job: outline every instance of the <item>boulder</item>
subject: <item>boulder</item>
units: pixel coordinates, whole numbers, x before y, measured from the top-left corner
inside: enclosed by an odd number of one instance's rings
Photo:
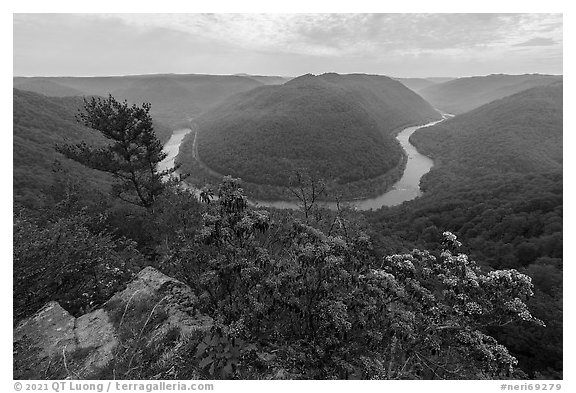
[[[179,337],[184,337],[198,331],[202,332],[208,330],[212,325],[212,319],[198,312],[197,307],[197,298],[191,289],[181,282],[165,275],[150,266],[140,272],[127,286],[123,291],[117,293],[100,308],[77,318],[73,317],[56,302],[51,302],[47,304],[33,316],[21,322],[14,331],[14,379],[54,379],[75,378],[87,379],[96,375],[116,358],[121,348],[125,355],[127,345],[121,345],[124,341],[128,343],[150,343],[157,342],[163,338],[171,331],[177,331]],[[174,348],[166,348],[167,354]]]
[[[56,302],[49,302],[33,316],[25,320],[15,329],[13,337],[14,379],[44,379],[52,359],[57,358],[65,358],[66,354],[76,351],[75,318],[66,311]]]

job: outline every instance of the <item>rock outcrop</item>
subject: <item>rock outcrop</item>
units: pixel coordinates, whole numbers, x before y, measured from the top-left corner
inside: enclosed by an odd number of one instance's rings
[[[129,351],[132,345],[147,346],[165,340],[167,335],[176,333],[179,339],[198,332],[207,331],[212,325],[212,319],[199,313],[196,307],[197,298],[190,288],[181,282],[165,275],[153,268],[147,267],[140,272],[132,282],[122,291],[116,294],[100,308],[77,318],[73,317],[56,302],[51,302],[47,304],[33,316],[21,322],[14,331],[13,343],[14,347],[14,379],[27,379],[72,378],[85,379],[97,377],[98,373]],[[161,350],[169,353],[172,349],[167,346]]]

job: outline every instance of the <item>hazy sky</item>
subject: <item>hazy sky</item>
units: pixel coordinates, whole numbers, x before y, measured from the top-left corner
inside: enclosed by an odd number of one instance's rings
[[[14,14],[14,75],[22,76],[91,75],[113,75],[159,73],[194,73],[227,74],[241,73],[295,76],[307,73],[319,74],[325,72],[351,73],[356,72],[411,77],[483,75],[493,73],[562,73],[562,16],[558,14]]]

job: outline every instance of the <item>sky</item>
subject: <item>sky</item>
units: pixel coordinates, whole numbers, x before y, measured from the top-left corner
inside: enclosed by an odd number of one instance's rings
[[[454,77],[500,73],[514,74],[533,73],[562,74],[563,44],[563,22],[561,14],[274,14],[13,14],[13,76],[82,76],[169,73],[230,74],[244,73],[262,75],[296,76],[308,73],[319,74],[326,72],[379,74],[400,77]]]

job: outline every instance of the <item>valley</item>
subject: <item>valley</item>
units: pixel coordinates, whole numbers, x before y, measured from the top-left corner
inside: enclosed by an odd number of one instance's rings
[[[363,392],[428,390],[441,393],[495,390],[566,390],[572,374],[564,369],[571,326],[564,313],[572,285],[564,286],[564,242],[570,244],[569,217],[564,215],[565,184],[565,135],[563,70],[569,62],[563,51],[567,7],[543,4],[539,13],[498,12],[483,3],[476,13],[464,13],[448,4],[431,4],[442,13],[320,12],[267,12],[250,3],[237,3],[238,13],[34,13],[12,12],[12,154],[12,219],[6,237],[11,240],[12,379],[6,382],[17,389],[52,386],[101,390],[107,387],[153,390],[237,390],[245,379],[253,392],[270,392],[301,379],[302,390],[339,390],[338,382],[349,381]]]
[[[55,299],[76,318],[87,307],[78,292],[94,294],[91,301],[100,305],[147,264],[192,286],[208,301],[201,309],[209,315],[218,305],[219,298],[230,296],[239,304],[250,289],[230,275],[238,291],[228,296],[224,284],[203,283],[229,268],[213,267],[214,243],[223,245],[250,271],[253,258],[279,258],[266,273],[269,280],[278,280],[277,269],[285,269],[288,276],[296,269],[300,281],[293,291],[306,300],[300,289],[317,278],[300,259],[293,260],[293,236],[314,241],[319,250],[330,250],[348,263],[345,274],[330,264],[323,268],[336,278],[338,274],[362,276],[398,255],[424,249],[436,258],[444,258],[438,241],[453,231],[463,243],[459,250],[478,264],[478,275],[512,270],[531,277],[534,296],[525,298],[533,317],[547,326],[520,322],[507,328],[488,324],[480,330],[503,343],[519,361],[519,372],[558,379],[562,371],[562,140],[562,77],[477,77],[473,84],[489,79],[480,96],[450,86],[470,83],[464,78],[438,81],[356,74],[327,74],[291,78],[235,76],[243,81],[202,77],[204,94],[187,86],[183,81],[197,77],[166,76],[129,78],[116,85],[122,96],[158,102],[171,98],[150,111],[155,117],[169,121],[151,124],[165,155],[155,166],[159,172],[181,165],[177,173],[190,175],[178,187],[168,186],[156,198],[153,209],[124,203],[114,196],[120,176],[86,167],[58,153],[55,145],[68,144],[106,149],[112,143],[93,130],[77,123],[75,116],[84,103],[81,96],[95,81],[42,78],[16,82],[18,86],[39,92],[14,89],[14,191],[18,293],[17,318],[29,316],[46,301]],[[64,289],[52,289],[60,278],[88,268],[77,265],[79,260],[91,262],[93,290],[68,280]],[[324,180],[329,192],[303,204],[288,191],[296,186],[307,199]],[[317,183],[294,185],[292,175],[300,170],[315,174]],[[301,318],[285,303],[281,314],[266,322],[279,329],[276,320]],[[204,105],[191,105],[190,97],[209,97],[210,85],[224,87]],[[118,267],[118,275],[95,259],[100,253]],[[415,253],[403,255],[404,259],[432,263],[425,254]],[[355,259],[340,253],[340,240],[355,251]],[[279,300],[266,293],[270,316]],[[215,286],[222,292],[213,298],[203,288]],[[336,304],[351,295],[345,291],[329,302]],[[443,318],[453,322],[452,310],[458,305],[450,305]],[[453,339],[440,334],[434,337],[454,346]],[[435,108],[454,110],[455,115],[441,115]],[[242,178],[242,184],[230,179],[222,181],[224,174]],[[98,288],[99,279],[113,283],[104,290]],[[37,266],[37,255],[45,255],[46,265]],[[304,262],[310,250],[297,250]],[[334,280],[332,290],[338,292],[344,287]],[[95,251],[82,252],[86,240]],[[115,82],[99,78],[103,88]],[[442,98],[423,99],[433,91]],[[419,309],[418,303],[395,306]],[[253,307],[249,304],[242,312],[249,316]],[[49,251],[66,247],[71,253]]]

